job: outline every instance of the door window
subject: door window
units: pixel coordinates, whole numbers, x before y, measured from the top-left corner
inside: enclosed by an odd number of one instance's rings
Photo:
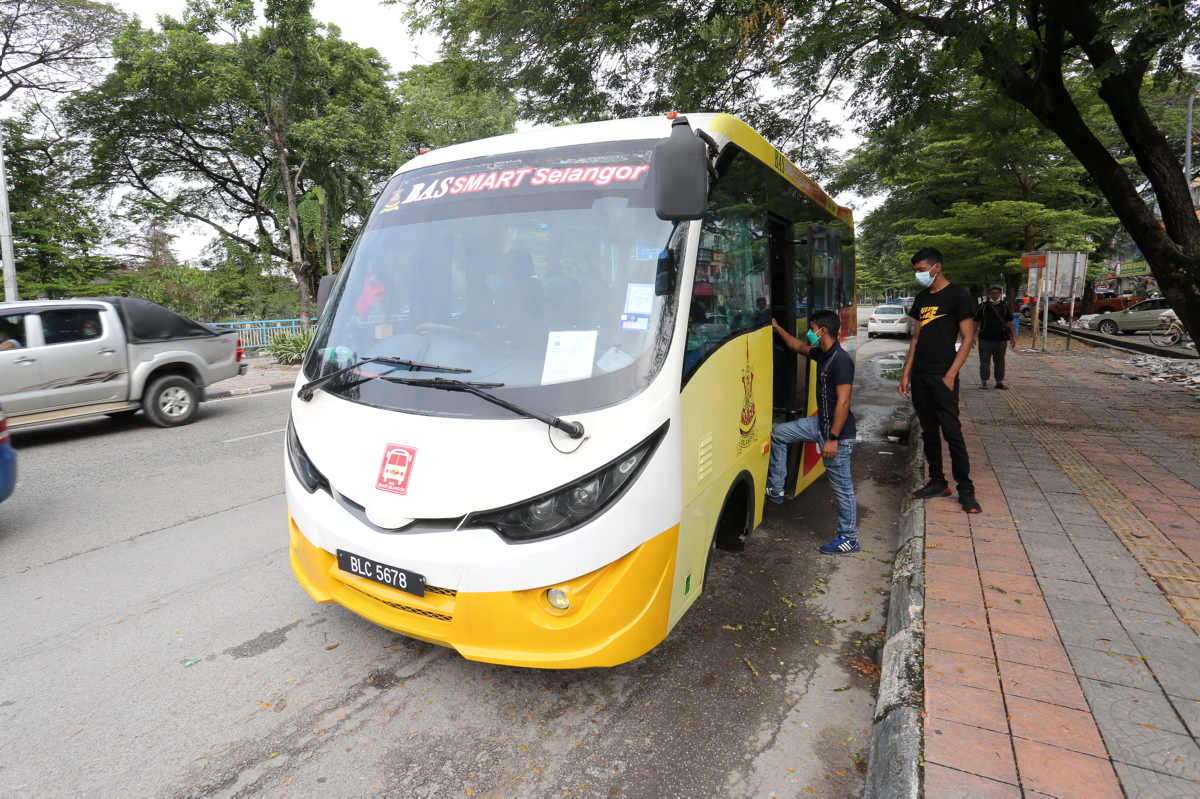
[[[43,328],[44,341],[46,345],[61,344],[100,338],[102,334],[100,311],[96,309],[58,309],[40,312],[40,316]]]
[[[0,315],[0,350],[17,349],[27,347],[25,323],[25,314],[15,313],[11,314]]]

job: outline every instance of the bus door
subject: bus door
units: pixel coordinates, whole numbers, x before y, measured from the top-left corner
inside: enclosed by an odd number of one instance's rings
[[[831,310],[840,315],[844,304],[841,255],[841,233],[836,229],[816,224],[808,226],[804,249],[806,264],[807,296],[808,304],[806,318],[820,310]],[[797,477],[808,475],[821,459],[819,448],[813,444],[804,444],[801,468],[792,470],[792,458],[789,458],[789,485],[784,490],[795,491],[790,482],[793,474]],[[808,395],[807,384],[804,388],[805,410],[810,416],[816,409],[807,405]],[[815,368],[809,367],[804,370],[815,375]],[[801,277],[797,269],[797,281]],[[803,321],[807,330],[807,318]]]
[[[771,293],[771,314],[786,330],[796,331],[798,318],[802,319],[805,311],[797,309],[797,288],[795,280],[796,247],[794,225],[773,213],[768,219],[768,258]],[[803,414],[803,394],[796,391],[797,381],[805,380],[804,358],[795,356],[776,335],[773,340],[773,423],[790,421]]]

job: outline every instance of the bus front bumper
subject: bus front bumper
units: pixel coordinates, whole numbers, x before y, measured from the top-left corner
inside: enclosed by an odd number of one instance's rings
[[[528,590],[501,592],[462,592],[430,586],[422,598],[339,570],[336,556],[310,543],[289,513],[291,566],[299,582],[317,603],[338,603],[375,624],[410,637],[454,648],[466,659],[509,665],[540,668],[578,668],[616,665],[637,658],[658,644],[667,634],[679,527],[663,532],[612,563],[577,578]],[[570,600],[570,607],[562,611],[551,606],[546,595],[549,588],[560,588]]]

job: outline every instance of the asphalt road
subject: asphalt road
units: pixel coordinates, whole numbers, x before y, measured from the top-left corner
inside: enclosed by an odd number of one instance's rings
[[[189,796],[261,794],[300,796],[624,796],[705,794],[859,796],[872,701],[871,635],[882,629],[904,450],[882,435],[900,400],[871,359],[907,344],[862,338],[855,405],[862,440],[854,456],[864,554],[831,558],[814,552],[834,530],[833,496],[824,480],[783,507],[771,506],[744,553],[720,553],[706,594],[659,648],[620,668],[573,671],[526,670],[465,661],[453,651],[396,636],[338,607],[315,605],[295,582],[288,566],[282,477],[287,391],[206,403],[196,424],[170,431],[152,427],[140,419],[83,421],[14,432],[22,472],[16,492],[0,512],[0,795],[78,794]]]

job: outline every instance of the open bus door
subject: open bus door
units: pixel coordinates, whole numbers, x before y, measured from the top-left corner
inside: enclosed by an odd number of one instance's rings
[[[772,309],[774,317],[801,339],[807,334],[808,320],[815,311],[829,309],[839,313],[847,302],[842,278],[841,233],[836,229],[821,225],[809,225],[804,239],[794,239],[794,225],[772,216],[769,227]],[[809,407],[809,381],[813,366],[807,357],[796,355],[776,340],[774,351],[774,422],[779,423],[810,415],[813,409]],[[820,455],[816,445],[789,445],[785,494],[791,496],[795,494],[798,481],[820,461]]]

